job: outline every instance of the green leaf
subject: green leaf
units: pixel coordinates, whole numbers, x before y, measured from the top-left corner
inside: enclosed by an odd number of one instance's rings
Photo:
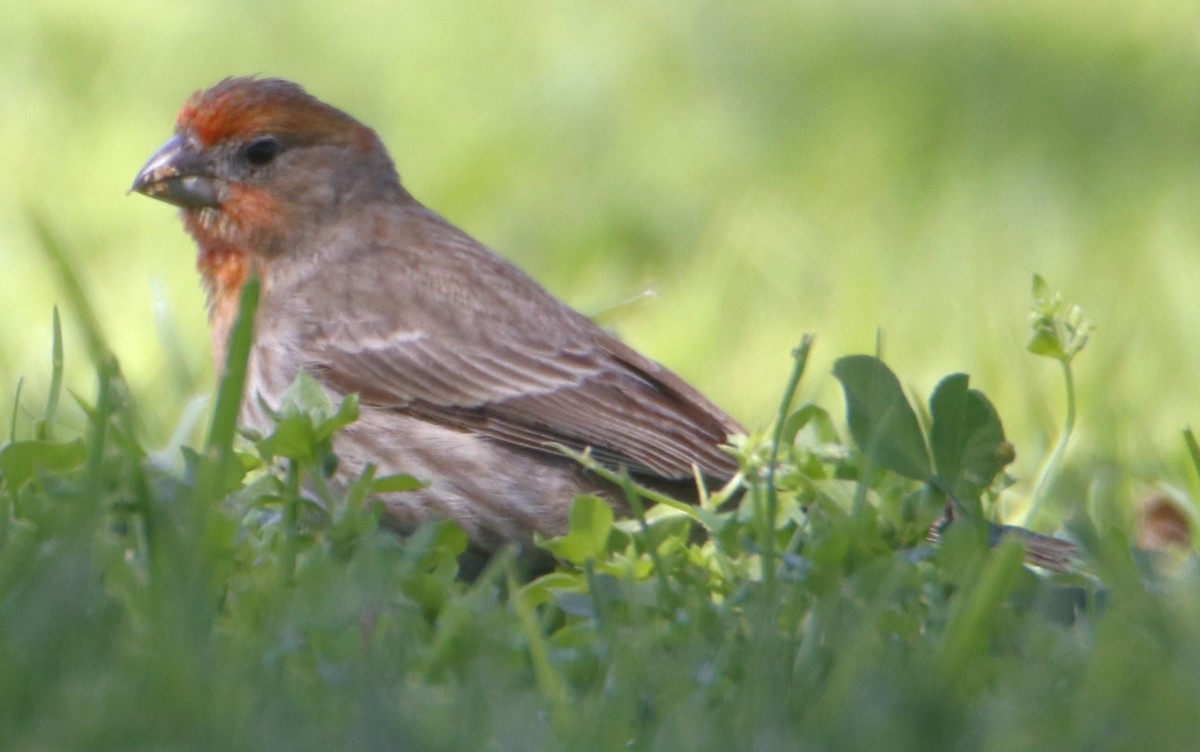
[[[1053,326],[1042,322],[1036,322],[1032,325],[1033,331],[1029,341],[1026,346],[1027,350],[1033,354],[1062,360],[1066,355],[1058,336]]]
[[[407,474],[397,474],[374,479],[369,486],[369,493],[384,493],[407,492],[426,488],[429,484],[428,482]]]
[[[467,534],[460,525],[451,520],[441,520],[433,524],[424,526],[431,532],[428,544],[430,548],[425,557],[427,563],[435,561],[441,565],[437,568],[447,573],[451,568],[456,570],[457,558],[467,550],[470,542]],[[449,573],[451,580],[455,574]]]
[[[925,481],[932,475],[929,457],[916,415],[905,397],[899,381],[891,370],[880,360],[871,356],[858,355],[840,358],[832,370],[843,386],[847,408],[847,419],[853,439],[867,457],[869,462],[909,478]]]
[[[319,441],[324,441],[330,438],[339,430],[355,422],[359,416],[359,398],[355,392],[343,398],[336,411],[333,415],[319,422],[316,428],[316,436]]]
[[[256,443],[260,451],[267,458],[279,456],[304,462],[327,455],[332,438],[337,431],[354,422],[359,416],[359,402],[356,394],[347,395],[335,408],[332,398],[322,384],[302,369],[285,393],[275,413],[276,425],[269,435]]]
[[[318,381],[306,371],[301,369],[292,383],[286,391],[281,401],[280,408],[281,414],[289,411],[312,414],[324,418],[333,414],[334,410],[332,400],[328,393]]]
[[[981,392],[968,388],[969,378],[966,374],[954,374],[942,380],[930,400],[931,419],[930,442],[938,475],[959,498],[977,497],[1013,458],[1011,447],[1006,441],[1001,421],[993,406]]]
[[[279,420],[274,430],[264,439],[258,443],[258,448],[264,458],[283,457],[296,460],[310,460],[316,454],[317,442],[316,433],[309,417],[292,414]]]
[[[825,409],[815,404],[806,404],[792,413],[785,422],[781,438],[783,443],[792,443],[800,431],[807,427],[811,427],[814,435],[821,441],[828,443],[833,443],[839,441],[833,421]]]
[[[613,511],[609,504],[599,497],[591,495],[580,495],[575,498],[571,509],[569,530],[566,535],[544,541],[543,545],[554,554],[574,564],[580,565],[605,553],[614,518]]]
[[[11,492],[16,492],[30,480],[42,472],[65,472],[81,466],[86,457],[86,447],[81,437],[69,442],[56,442],[36,440],[22,441],[10,443],[0,449],[0,471]]]

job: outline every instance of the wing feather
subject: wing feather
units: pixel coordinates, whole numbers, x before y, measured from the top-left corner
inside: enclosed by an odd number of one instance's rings
[[[408,219],[399,239],[364,250],[339,264],[339,273],[321,278],[322,295],[300,295],[308,300],[337,300],[339,308],[323,311],[310,306],[306,358],[311,367],[340,392],[359,392],[364,403],[396,410],[530,449],[553,452],[555,443],[591,452],[601,462],[668,479],[689,479],[694,464],[707,476],[724,479],[736,473],[736,462],[719,448],[729,434],[743,431],[740,425],[667,369],[642,356],[560,302],[515,267],[424,209]],[[362,279],[391,280],[394,289],[362,291]]]

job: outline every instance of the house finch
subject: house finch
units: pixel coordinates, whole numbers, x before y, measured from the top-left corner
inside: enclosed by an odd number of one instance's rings
[[[358,392],[361,417],[334,440],[344,479],[373,462],[382,473],[409,473],[430,480],[428,488],[384,497],[388,522],[405,530],[430,517],[450,517],[461,523],[476,546],[488,551],[509,540],[527,540],[534,531],[553,536],[566,531],[571,500],[580,493],[597,493],[623,512],[621,493],[561,454],[558,445],[584,450],[609,467],[623,466],[642,481],[694,491],[694,467],[709,480],[726,481],[738,471],[735,461],[719,446],[742,427],[672,372],[634,351],[547,292],[526,274],[415,200],[404,187],[377,133],[286,80],[231,77],[191,97],[181,109],[173,136],[138,173],[133,190],[181,207],[183,224],[198,245],[198,265],[207,293],[214,356],[220,367],[242,287],[252,274],[262,281],[241,420],[258,428],[268,423],[259,401],[274,407],[301,368],[314,375],[335,398]]]

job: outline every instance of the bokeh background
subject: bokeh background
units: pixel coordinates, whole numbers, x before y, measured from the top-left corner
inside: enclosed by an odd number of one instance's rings
[[[168,135],[185,96],[228,75],[255,73],[291,78],[379,130],[412,193],[526,269],[565,300],[613,325],[627,341],[680,372],[752,427],[769,422],[790,369],[790,351],[804,331],[818,334],[817,350],[801,394],[841,411],[829,365],[841,354],[874,351],[880,330],[886,359],[908,384],[925,395],[944,374],[964,370],[996,403],[1020,452],[1015,473],[1031,478],[1063,412],[1058,369],[1025,353],[1030,279],[1036,271],[1085,308],[1098,327],[1079,364],[1081,429],[1074,456],[1116,465],[1132,479],[1162,479],[1164,462],[1181,454],[1180,428],[1200,417],[1195,395],[1200,327],[1200,5],[1180,0],[1023,2],[1019,0],[710,3],[663,0],[584,2],[233,2],[48,0],[8,4],[0,13],[0,403],[25,379],[25,400],[34,405],[50,375],[51,307],[65,299],[29,221],[39,214],[68,249],[141,405],[149,439],[167,436],[190,398],[212,389],[206,322],[190,244],[169,206],[125,193],[137,169]],[[92,372],[66,309],[68,386],[90,395]]]

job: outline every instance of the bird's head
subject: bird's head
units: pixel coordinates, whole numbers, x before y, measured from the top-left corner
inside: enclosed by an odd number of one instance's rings
[[[318,222],[329,223],[345,211],[377,201],[391,201],[404,194],[391,161],[377,134],[345,113],[314,98],[296,84],[278,79],[230,78],[191,96],[178,114],[174,134],[139,171],[131,190],[181,207],[184,223],[200,247],[200,266],[210,284],[220,284],[221,267],[231,254],[267,259],[286,254],[297,242],[293,235]]]

